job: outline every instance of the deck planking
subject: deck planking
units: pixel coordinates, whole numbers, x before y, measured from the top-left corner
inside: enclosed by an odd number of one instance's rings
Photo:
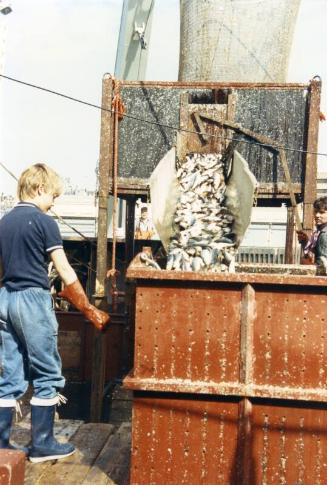
[[[54,433],[59,442],[72,442],[76,447],[76,453],[64,459],[50,461],[38,464],[33,464],[27,460],[25,470],[25,478],[24,485],[85,485],[89,484],[96,485],[129,485],[130,450],[131,444],[131,426],[129,421],[117,424],[99,423],[86,423],[82,421],[62,419],[55,422]],[[30,441],[30,416],[26,415],[23,420],[15,424],[12,433],[12,441],[19,445],[28,445]]]

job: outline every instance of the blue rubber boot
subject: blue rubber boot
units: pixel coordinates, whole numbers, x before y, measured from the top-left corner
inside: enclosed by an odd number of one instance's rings
[[[26,455],[28,451],[27,448],[21,447],[17,447],[13,445],[9,442],[14,410],[15,412],[15,407],[0,407],[0,449],[7,449],[23,451]]]
[[[15,408],[11,407],[1,407],[0,410],[0,448],[3,449],[10,449],[11,446],[9,442],[10,437],[11,425],[12,427],[13,413]]]
[[[63,444],[58,442],[54,437],[53,433],[54,421],[56,405],[46,406],[31,405],[31,412],[32,440],[32,445],[29,451],[29,460],[34,463],[38,463],[49,460],[55,460],[67,457],[75,452],[75,448],[72,444],[68,443]]]

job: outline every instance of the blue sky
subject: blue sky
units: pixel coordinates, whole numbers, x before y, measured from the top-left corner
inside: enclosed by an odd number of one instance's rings
[[[0,29],[7,23],[5,50],[4,74],[33,83],[97,104],[101,104],[101,80],[104,73],[114,71],[115,59],[122,4],[122,0],[12,0],[13,13],[1,19]],[[39,161],[46,161],[65,177],[69,177],[77,186],[95,188],[95,169],[99,154],[100,111],[4,80],[0,80],[0,160],[17,175],[29,164]],[[327,0],[303,0],[295,32],[288,79],[291,82],[308,82],[310,78],[317,74],[321,75],[323,81],[327,79],[327,62],[324,48],[327,17]],[[179,47],[179,0],[156,0],[149,51],[147,80],[177,80]],[[15,193],[15,183],[0,167],[0,192]],[[327,121],[320,129],[320,151],[327,153]],[[320,157],[319,169],[327,172],[327,157]],[[323,86],[322,111],[327,111],[325,91]]]

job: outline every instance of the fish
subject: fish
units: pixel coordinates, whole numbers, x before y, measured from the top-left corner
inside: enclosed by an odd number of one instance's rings
[[[192,261],[191,266],[193,270],[193,271],[198,272],[204,265],[203,261],[202,261],[201,257],[194,257]]]
[[[220,154],[213,154],[189,153],[185,158],[177,161],[177,177],[179,181],[181,193],[176,208],[172,226],[174,233],[170,240],[166,268],[181,271],[207,271],[218,272],[232,270],[232,266],[235,259],[235,251],[232,227],[234,223],[233,206],[230,200],[231,195],[234,196],[233,191],[227,191],[224,166]]]
[[[212,262],[212,251],[208,249],[203,249],[201,253],[201,257],[206,266],[209,266]]]
[[[167,270],[171,270],[173,267],[174,259],[174,255],[171,253],[169,253],[167,259],[166,268]]]

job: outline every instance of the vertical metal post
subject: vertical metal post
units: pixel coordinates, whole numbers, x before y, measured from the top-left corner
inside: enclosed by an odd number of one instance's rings
[[[242,290],[242,298],[241,305],[242,303],[241,316],[241,326],[240,353],[241,357],[240,374],[240,382],[248,384],[252,383],[253,377],[253,357],[252,353],[253,349],[253,324],[255,312],[255,290],[250,284],[246,284]]]
[[[307,139],[306,147],[307,151],[305,165],[304,195],[303,210],[303,226],[304,230],[312,230],[313,226],[313,210],[312,205],[316,197],[317,169],[317,157],[316,153],[318,148],[318,140],[319,118],[320,108],[321,86],[320,80],[313,80],[310,85],[309,96],[309,109],[308,116]]]
[[[135,222],[135,210],[136,198],[137,197],[133,196],[126,199],[126,209],[125,232],[125,255],[126,269],[134,256],[134,244]]]
[[[241,303],[241,323],[240,346],[240,383],[249,384],[253,383],[253,349],[254,327],[255,303],[255,290],[252,285],[246,284],[242,290]],[[251,485],[252,451],[251,447],[252,445],[252,404],[249,399],[243,398],[239,404],[239,440],[237,450],[237,464],[236,468],[237,482],[246,485]]]
[[[108,110],[101,113],[101,135],[100,150],[99,175],[98,216],[97,250],[96,265],[96,282],[94,300],[95,305],[99,307],[104,307],[106,303],[105,286],[107,267],[107,238],[108,216],[109,173],[110,160],[112,156],[112,117],[111,108],[113,84],[110,77],[106,75],[103,80],[102,107]],[[90,420],[94,422],[101,421],[104,386],[105,382],[106,344],[106,335],[99,332],[94,333],[93,347],[92,368]]]
[[[290,205],[287,209],[287,221],[286,230],[285,253],[285,264],[295,264],[295,253],[294,249],[295,235],[295,209]]]

